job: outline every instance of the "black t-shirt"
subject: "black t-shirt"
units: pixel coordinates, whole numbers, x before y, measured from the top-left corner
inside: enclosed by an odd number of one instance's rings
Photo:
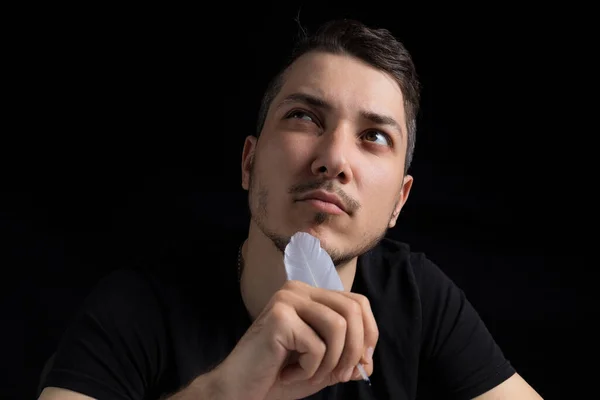
[[[238,242],[228,239],[199,250],[176,252],[161,260],[158,268],[119,270],[104,278],[87,299],[62,339],[44,385],[66,388],[100,399],[156,399],[178,391],[198,375],[210,371],[227,356],[251,323],[242,301],[236,274]],[[372,386],[360,381],[336,384],[313,395],[309,399],[407,399],[424,398],[426,394],[448,399],[470,399],[485,392],[507,379],[515,372],[462,292],[442,271],[422,254],[412,252],[406,244],[384,239],[377,247],[359,258],[352,291],[369,297],[380,335],[374,355],[374,371],[371,377]]]

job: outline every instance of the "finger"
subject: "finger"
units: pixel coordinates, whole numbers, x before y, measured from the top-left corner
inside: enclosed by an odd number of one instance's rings
[[[364,335],[362,311],[361,305],[353,299],[349,297],[341,295],[340,292],[325,290],[314,290],[310,292],[311,299],[325,305],[340,314],[345,320],[347,324],[344,348],[342,353],[333,372],[340,381],[345,382],[351,379],[353,370],[360,360],[364,352]]]
[[[316,331],[298,315],[296,308],[303,299],[293,299],[293,295],[287,295],[286,302],[278,302],[274,304],[271,310],[271,316],[278,327],[285,327],[284,334],[278,336],[276,340],[289,352],[297,352],[297,363],[285,366],[281,371],[280,376],[280,380],[284,383],[289,383],[300,380],[306,380],[313,376],[315,372],[319,367],[326,351],[326,344]]]
[[[365,369],[367,364],[372,364],[372,355],[379,338],[379,332],[377,324],[371,308],[370,302],[367,297],[359,294],[348,292],[339,292],[345,296],[353,299],[361,305],[362,312],[364,336],[364,353],[361,359],[361,363],[365,364]]]
[[[296,311],[301,319],[311,327],[322,339],[325,343],[326,348],[325,352],[317,369],[313,371],[312,367],[307,371],[308,375],[303,376],[304,379],[309,378],[315,382],[319,382],[329,376],[331,372],[336,366],[344,350],[347,334],[347,322],[345,318],[334,310],[318,302],[307,299],[304,303],[296,305]],[[299,360],[299,364],[302,365],[302,354]]]
[[[333,291],[314,287],[299,281],[287,281],[284,287],[289,287],[290,290],[304,294],[308,294],[312,297],[322,292],[339,294],[354,300],[360,304],[362,310],[364,337],[364,353],[361,361],[364,365],[372,362],[372,354],[377,344],[379,337],[379,331],[371,306],[369,299],[365,296],[357,293],[342,291]],[[323,300],[323,304],[332,306],[334,304],[327,304],[328,300]],[[328,299],[332,299],[336,297],[328,297]],[[338,308],[330,307],[335,309],[339,312]]]

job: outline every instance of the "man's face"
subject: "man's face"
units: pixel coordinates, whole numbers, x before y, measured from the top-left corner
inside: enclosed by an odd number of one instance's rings
[[[413,178],[403,175],[407,140],[406,121],[401,90],[391,76],[352,57],[312,51],[302,56],[287,70],[281,90],[271,104],[260,138],[248,137],[245,144],[242,162],[243,187],[249,190],[249,204],[253,223],[283,251],[291,236],[299,230],[316,236],[337,265],[348,261],[374,246],[395,223],[398,215],[409,194]]]

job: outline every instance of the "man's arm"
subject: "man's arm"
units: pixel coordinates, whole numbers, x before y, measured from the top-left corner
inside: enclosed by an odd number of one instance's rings
[[[207,373],[198,377],[190,383],[187,387],[176,393],[161,399],[162,400],[190,400],[195,399],[218,400],[227,398],[217,385],[217,381],[211,373]],[[96,400],[96,399],[74,391],[55,387],[46,387],[42,392],[38,400]]]
[[[485,393],[474,398],[474,400],[507,400],[511,399],[528,400],[539,400],[543,398],[518,374],[514,374],[513,376],[499,385]]]
[[[61,388],[53,387],[46,387],[42,392],[38,400],[96,400],[91,397],[69,390]]]
[[[161,400],[193,400],[197,399],[216,400],[228,400],[233,398],[225,393],[223,380],[218,377],[218,368],[210,372],[202,375],[201,375],[196,378],[186,387],[176,393],[161,398]]]

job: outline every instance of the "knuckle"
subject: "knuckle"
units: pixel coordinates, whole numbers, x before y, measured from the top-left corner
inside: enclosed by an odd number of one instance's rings
[[[356,300],[363,308],[367,309],[371,309],[371,306],[370,301],[366,296],[359,294],[356,296]]]
[[[271,319],[277,323],[281,323],[286,324],[290,316],[289,311],[289,307],[285,303],[281,302],[275,302],[271,308],[270,312],[271,316]]]
[[[347,323],[346,319],[341,316],[338,313],[338,315],[331,318],[331,323],[334,328],[334,329],[338,330],[343,331],[345,332],[347,328]]]
[[[354,301],[349,302],[347,306],[347,311],[350,317],[351,316],[358,316],[362,315],[362,308],[360,304],[356,301],[352,300]]]
[[[284,289],[289,289],[287,290],[293,289],[296,285],[297,287],[297,282],[292,280],[287,280],[282,287]]]
[[[301,290],[306,286],[303,282],[295,280],[287,280],[283,286],[283,288],[288,290],[295,291]]]
[[[292,294],[288,291],[284,289],[280,289],[274,294],[272,298],[272,302],[275,304],[284,303],[288,303],[290,299],[291,295]]]

